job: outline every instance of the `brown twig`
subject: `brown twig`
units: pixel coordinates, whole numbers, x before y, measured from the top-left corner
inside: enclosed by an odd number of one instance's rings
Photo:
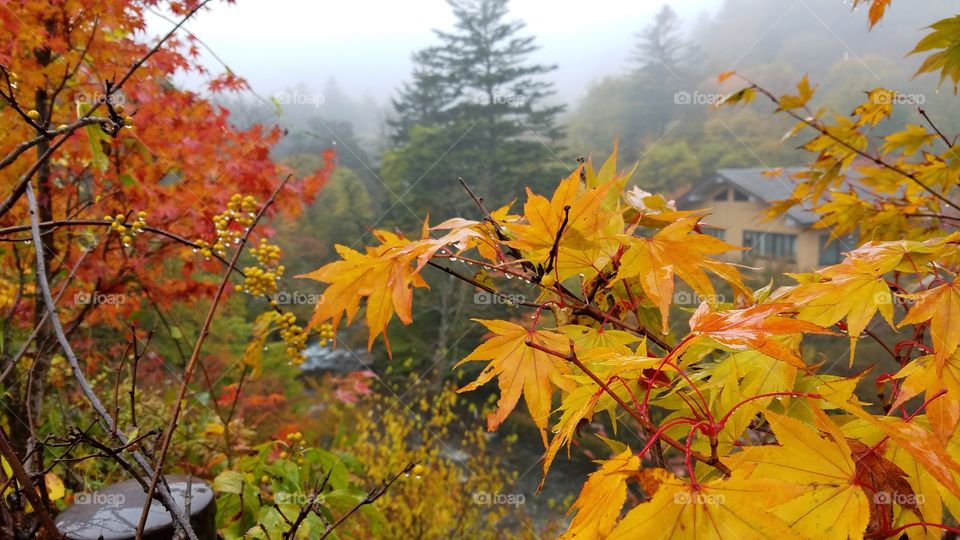
[[[559,227],[549,254],[549,256],[546,267],[544,269],[543,274],[546,275],[551,273],[558,256],[559,246],[563,233],[569,222],[569,212],[571,207],[568,205],[563,207],[564,213],[564,217]]]
[[[61,536],[50,515],[47,507],[39,497],[30,478],[2,430],[0,430],[0,453],[4,458],[21,486],[21,491],[38,514],[39,519],[46,533],[45,538],[57,538]]]
[[[410,472],[416,464],[416,462],[409,462],[405,468],[388,481],[368,492],[367,496],[363,499],[335,522],[327,528],[319,540],[323,540],[326,538],[349,517],[363,506],[371,504],[384,495],[387,491],[401,476]]]

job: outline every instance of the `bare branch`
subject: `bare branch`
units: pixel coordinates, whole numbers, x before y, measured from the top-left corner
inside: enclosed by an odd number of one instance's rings
[[[50,290],[50,286],[46,276],[45,264],[38,222],[38,206],[32,188],[28,182],[25,189],[28,201],[37,267],[37,280],[54,332],[83,393],[107,428],[108,433],[115,433],[112,418],[88,382],[73,349],[66,337]],[[170,513],[174,520],[188,536],[192,540],[198,540],[189,522],[179,508],[165,484],[160,491],[159,500]],[[152,468],[140,452],[133,452],[134,459],[148,474],[152,474]],[[127,437],[119,429],[115,434],[122,443],[127,444]]]

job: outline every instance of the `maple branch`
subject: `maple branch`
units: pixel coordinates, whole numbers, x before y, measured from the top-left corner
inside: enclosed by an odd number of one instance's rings
[[[914,213],[905,213],[904,216],[910,218],[932,218],[941,219],[960,222],[960,217],[958,217],[940,214]]]
[[[653,455],[653,461],[656,466],[664,468],[665,464],[662,447],[659,442],[653,434],[644,428],[644,435],[652,440],[646,444],[652,445],[654,450]],[[630,396],[633,402],[635,408],[639,409],[640,406],[639,401],[633,391],[625,380],[618,375],[613,375],[608,382],[619,381]],[[598,396],[604,391],[600,390],[597,394]],[[652,379],[649,384],[653,384]]]
[[[572,347],[569,353],[565,354],[531,341],[525,341],[527,346],[565,360],[575,365],[609,395],[637,421],[646,429],[653,433],[658,431],[658,427],[638,411],[632,408],[604,382],[578,358]],[[728,477],[731,473],[730,469],[719,460],[692,450],[691,455],[696,460],[712,466]],[[661,435],[660,439],[681,452],[686,450],[685,444],[665,435]]]
[[[894,360],[899,362],[899,356],[874,332],[868,328],[864,328],[863,332],[870,337],[877,343],[885,350],[889,353]]]
[[[25,188],[28,204],[37,270],[36,279],[41,291],[46,310],[50,317],[50,322],[57,340],[63,350],[74,375],[84,395],[106,426],[108,433],[114,434],[123,444],[127,444],[128,439],[122,431],[114,430],[113,421],[86,378],[75,353],[66,337],[52,296],[49,282],[46,276],[46,266],[38,222],[38,205],[31,186],[28,182]],[[159,491],[160,501],[190,540],[198,540],[189,522],[173,498],[165,483]],[[134,459],[148,475],[153,471],[141,452],[131,451]]]
[[[188,386],[199,359],[202,346],[209,334],[209,330],[218,306],[235,267],[250,235],[266,211],[273,203],[277,195],[285,186],[293,175],[288,175],[271,194],[242,235],[215,294],[195,344],[193,352],[185,369],[178,394],[169,423],[164,431],[160,446],[160,451],[155,463],[155,468],[145,500],[137,529],[137,537],[141,536],[148,516],[153,495],[162,472],[164,460],[169,449],[173,434],[178,426],[179,417],[188,391]]]
[[[538,308],[542,307],[542,304],[526,301],[516,300],[501,293],[493,288],[474,279],[463,275],[447,267],[438,264],[430,260],[427,265],[440,270],[454,277],[472,285],[502,299],[504,303],[524,306]]]
[[[822,399],[821,394],[796,392],[770,392],[756,395],[746,398],[735,404],[729,410],[720,420],[716,425],[721,429],[724,427],[730,416],[739,408],[745,405],[749,402],[769,397],[785,396],[796,397],[805,397],[817,399]]]
[[[737,76],[750,84],[752,88],[760,92],[792,118],[813,129],[863,158],[867,159],[880,166],[911,180],[924,190],[947,205],[959,211],[960,206],[951,201],[918,178],[914,174],[910,173],[895,165],[888,163],[881,158],[868,153],[855,147],[838,137],[816,121],[800,115],[793,110],[783,108],[779,99],[769,91],[738,73]]]

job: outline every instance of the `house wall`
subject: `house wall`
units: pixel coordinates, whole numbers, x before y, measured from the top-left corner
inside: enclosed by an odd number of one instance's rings
[[[816,231],[790,224],[786,216],[767,221],[764,213],[768,206],[765,202],[755,200],[745,201],[732,201],[732,192],[726,201],[714,200],[714,196],[728,188],[723,186],[711,192],[701,206],[705,208],[712,208],[711,213],[703,219],[702,224],[724,230],[724,239],[727,243],[743,247],[744,231],[757,231],[763,233],[779,233],[796,235],[796,257],[794,261],[781,261],[780,267],[785,270],[802,271],[809,271],[819,266],[820,244],[821,231]],[[745,252],[742,261],[747,262],[751,259],[750,252]],[[734,254],[732,260],[740,259],[740,254]]]

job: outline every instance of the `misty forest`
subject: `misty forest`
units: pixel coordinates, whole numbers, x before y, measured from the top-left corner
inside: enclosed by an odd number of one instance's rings
[[[292,0],[9,0],[0,4],[0,538],[141,539],[569,539],[960,538],[960,11],[949,0],[605,0],[591,4],[534,0],[435,0],[338,4]]]

